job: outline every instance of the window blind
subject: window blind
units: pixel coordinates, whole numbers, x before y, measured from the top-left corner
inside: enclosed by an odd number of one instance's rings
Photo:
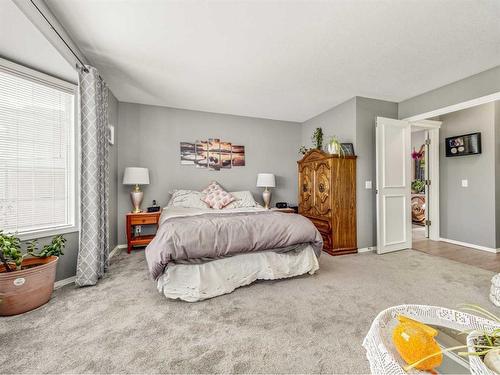
[[[74,142],[74,93],[69,89],[0,68],[0,229],[9,232],[28,233],[75,225]]]

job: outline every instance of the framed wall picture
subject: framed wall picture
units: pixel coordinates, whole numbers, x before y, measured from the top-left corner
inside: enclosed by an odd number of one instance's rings
[[[480,132],[476,133],[468,134],[457,136],[445,138],[446,157],[464,156],[468,155],[481,154],[482,150],[481,139],[481,133]]]
[[[193,165],[197,168],[207,168],[211,170],[218,171],[222,169],[230,169],[234,167],[240,167],[245,166],[245,146],[241,145],[235,145],[230,142],[216,138],[208,138],[208,140],[197,140],[194,142],[180,142],[180,155],[181,165]]]
[[[354,150],[353,143],[341,143],[341,146],[344,152],[344,155],[347,156],[354,156]]]

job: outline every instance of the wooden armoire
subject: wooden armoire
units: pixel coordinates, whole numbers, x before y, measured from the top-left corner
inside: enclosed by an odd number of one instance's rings
[[[324,242],[323,250],[332,255],[357,253],[356,217],[356,156],[342,156],[330,154],[317,149],[313,149],[306,153],[298,163],[299,181],[299,213],[312,221],[321,234]]]

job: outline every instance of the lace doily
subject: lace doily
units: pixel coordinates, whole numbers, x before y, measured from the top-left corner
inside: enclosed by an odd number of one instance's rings
[[[497,306],[500,307],[500,273],[499,273],[492,278],[491,282],[492,284],[490,289],[490,293],[489,297],[492,303]]]
[[[463,312],[435,306],[417,305],[399,305],[387,309],[379,313],[373,322],[363,342],[363,346],[367,352],[367,356],[372,374],[403,375],[407,373],[403,368],[406,364],[400,357],[392,343],[392,329],[397,323],[396,316],[400,314],[404,315],[427,324],[435,325],[457,330],[491,330],[500,327],[500,325],[492,321]],[[484,365],[480,358],[473,356],[469,357],[471,374],[477,375],[492,374]],[[408,373],[421,374],[425,373],[412,368]]]

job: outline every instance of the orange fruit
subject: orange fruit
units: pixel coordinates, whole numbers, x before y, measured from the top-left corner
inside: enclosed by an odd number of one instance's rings
[[[393,332],[393,342],[398,352],[406,363],[410,365],[432,354],[439,353],[414,366],[420,370],[429,371],[441,365],[443,357],[441,350],[434,338],[437,334],[436,330],[424,324],[406,317],[398,316],[399,323],[395,328]]]
[[[415,320],[409,318],[403,315],[400,315],[396,318],[402,323],[413,323],[423,328],[429,335],[433,337],[437,336],[438,332],[437,330],[425,324]]]

